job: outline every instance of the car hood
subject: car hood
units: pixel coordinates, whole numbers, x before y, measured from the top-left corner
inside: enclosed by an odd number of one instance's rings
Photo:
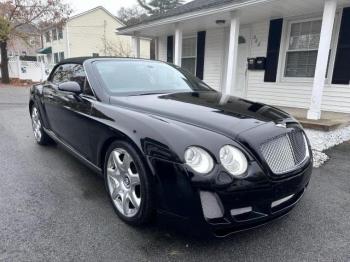
[[[295,121],[286,113],[276,108],[236,97],[224,95],[218,92],[211,91],[209,92],[194,92],[163,94],[151,94],[131,96],[113,96],[110,100],[111,104],[126,107],[132,110],[136,110],[148,114],[155,115],[197,126],[223,134],[229,137],[234,138],[243,132],[261,125],[268,123],[284,123],[288,121]]]

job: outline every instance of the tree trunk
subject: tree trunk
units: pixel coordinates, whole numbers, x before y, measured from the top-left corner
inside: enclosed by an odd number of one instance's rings
[[[8,84],[9,83],[10,83],[9,73],[8,68],[8,64],[7,47],[7,43],[5,40],[4,42],[0,42],[1,56],[1,75],[2,83]]]

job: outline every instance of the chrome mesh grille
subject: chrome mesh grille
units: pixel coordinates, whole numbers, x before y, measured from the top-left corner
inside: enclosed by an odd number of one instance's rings
[[[293,131],[293,132],[276,137],[266,142],[261,145],[261,151],[267,163],[274,174],[278,175],[286,173],[294,170],[307,159],[309,155],[305,135],[300,131]]]

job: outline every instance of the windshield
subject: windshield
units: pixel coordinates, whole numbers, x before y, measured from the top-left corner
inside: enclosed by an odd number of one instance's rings
[[[156,61],[136,60],[107,60],[103,61],[97,61],[94,63],[101,80],[110,93],[116,94],[129,93],[147,94],[148,93],[161,93],[181,91],[210,91],[212,89],[204,83],[192,75],[181,69],[178,69],[168,64]]]

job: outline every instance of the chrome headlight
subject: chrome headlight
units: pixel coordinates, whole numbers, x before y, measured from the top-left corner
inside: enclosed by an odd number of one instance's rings
[[[190,166],[191,168],[197,172],[202,174],[206,174],[210,172],[213,168],[214,166],[214,162],[212,158],[208,152],[203,149],[199,147],[193,146],[192,146],[186,149],[184,156],[186,164]]]
[[[242,175],[246,172],[248,165],[247,159],[246,158],[244,154],[238,149],[232,146],[228,145],[224,146],[220,149],[220,159],[221,163],[228,172],[234,176],[238,177]]]

